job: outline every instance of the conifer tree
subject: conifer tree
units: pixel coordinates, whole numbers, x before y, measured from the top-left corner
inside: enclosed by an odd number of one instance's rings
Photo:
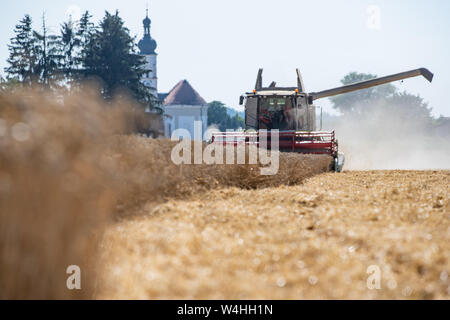
[[[76,31],[75,37],[77,46],[78,46],[79,50],[75,59],[75,62],[77,66],[77,69],[80,69],[82,65],[85,58],[86,51],[89,42],[95,30],[95,25],[89,20],[93,17],[87,10],[82,16],[79,22],[78,27]]]
[[[69,82],[73,75],[74,70],[76,67],[74,62],[75,56],[74,57],[77,44],[75,36],[74,24],[70,18],[69,21],[65,22],[61,25],[60,36],[60,53],[61,57],[60,66],[61,69],[64,73],[66,78],[69,78]]]
[[[89,78],[95,78],[101,81],[102,85],[102,93],[105,99],[110,99],[115,95],[125,90],[133,97],[139,101],[149,104],[151,97],[150,92],[140,80],[145,71],[145,59],[136,53],[135,39],[129,35],[129,31],[124,25],[124,23],[116,10],[115,14],[106,13],[98,28],[92,33],[84,49],[83,66],[85,76]]]
[[[57,82],[60,78],[60,74],[58,68],[60,56],[58,55],[59,40],[57,36],[49,34],[46,24],[45,15],[42,18],[42,25],[41,32],[34,31],[33,34],[34,38],[36,59],[37,65],[36,72],[38,76],[38,82],[42,84],[46,87],[53,87],[57,85]]]
[[[6,60],[9,66],[4,69],[9,79],[15,79],[26,85],[29,85],[37,81],[39,77],[39,69],[36,55],[35,40],[32,28],[32,20],[29,15],[25,15],[23,19],[16,26],[14,30],[15,36],[11,38],[11,42],[8,46],[9,52],[9,58]]]

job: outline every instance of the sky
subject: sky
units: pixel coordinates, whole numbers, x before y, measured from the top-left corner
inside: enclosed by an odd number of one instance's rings
[[[7,45],[13,34],[14,27],[25,14],[30,14],[34,21],[34,28],[39,29],[44,11],[51,32],[57,33],[62,22],[68,19],[69,13],[75,18],[88,9],[93,15],[93,21],[97,22],[103,17],[105,10],[112,12],[117,9],[131,33],[139,40],[143,33],[142,22],[147,4],[152,22],[151,34],[158,44],[158,92],[168,92],[179,80],[187,79],[206,101],[219,100],[234,108],[243,109],[238,104],[240,94],[253,90],[258,68],[264,68],[263,80],[266,85],[275,80],[280,86],[296,86],[295,68],[301,69],[307,92],[319,91],[339,86],[340,80],[349,72],[354,71],[375,74],[381,76],[423,67],[430,69],[435,75],[432,85],[423,78],[415,78],[395,83],[401,90],[420,95],[433,109],[433,116],[450,115],[450,1],[444,0],[423,1],[419,0],[347,0],[343,1],[327,0],[229,0],[225,1],[211,0],[89,0],[20,0],[10,1],[2,0],[0,6],[0,74],[4,74],[8,52]],[[329,99],[317,100],[316,105],[323,107],[325,111],[333,112]]]

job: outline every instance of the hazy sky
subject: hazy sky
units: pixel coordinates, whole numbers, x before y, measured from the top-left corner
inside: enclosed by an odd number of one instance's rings
[[[151,33],[158,43],[158,64],[159,92],[168,92],[180,79],[187,79],[207,101],[220,100],[233,107],[238,107],[238,96],[253,89],[258,67],[264,67],[264,82],[277,81],[279,85],[292,86],[296,84],[295,68],[299,67],[302,71],[307,91],[317,91],[338,86],[341,78],[350,71],[369,72],[380,76],[426,66],[436,75],[432,85],[422,78],[413,78],[397,84],[402,90],[421,95],[434,109],[434,115],[450,115],[450,1],[444,0],[423,1],[405,0],[347,0],[343,1],[259,0],[151,0],[149,6],[152,23]],[[12,36],[15,24],[27,13],[33,17],[35,28],[39,28],[44,10],[51,30],[56,33],[70,11],[74,16],[87,9],[94,15],[95,22],[101,19],[105,10],[113,11],[117,9],[133,35],[143,36],[142,20],[145,16],[146,0],[69,0],[19,0],[11,1],[2,0],[0,26],[0,68],[3,72],[8,54],[7,45]],[[318,100],[316,104],[330,110],[330,101]]]

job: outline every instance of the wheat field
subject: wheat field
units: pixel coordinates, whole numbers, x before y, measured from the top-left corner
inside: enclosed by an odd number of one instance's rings
[[[328,173],[331,157],[280,153],[279,173],[274,176],[259,175],[260,165],[174,165],[169,155],[176,142],[148,139],[131,134],[142,113],[124,98],[105,104],[92,92],[58,98],[41,91],[0,94],[0,299],[347,299],[448,299],[450,295],[450,248],[449,171],[348,171],[340,174]],[[67,290],[68,265],[79,265],[82,271],[82,290]],[[369,290],[367,286],[369,266],[377,266],[381,273],[380,290]]]

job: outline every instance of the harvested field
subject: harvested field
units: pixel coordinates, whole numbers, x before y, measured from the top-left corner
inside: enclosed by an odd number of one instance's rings
[[[171,200],[157,207],[148,206],[147,214],[115,224],[107,230],[102,246],[102,258],[104,265],[97,298],[176,299],[343,299],[450,299],[450,232],[449,171],[368,171],[364,172],[325,173],[308,179],[304,184],[295,186],[280,186],[256,190],[244,190],[233,187],[196,195],[184,200]],[[381,272],[381,290],[369,290],[366,285],[367,267],[377,265]]]

